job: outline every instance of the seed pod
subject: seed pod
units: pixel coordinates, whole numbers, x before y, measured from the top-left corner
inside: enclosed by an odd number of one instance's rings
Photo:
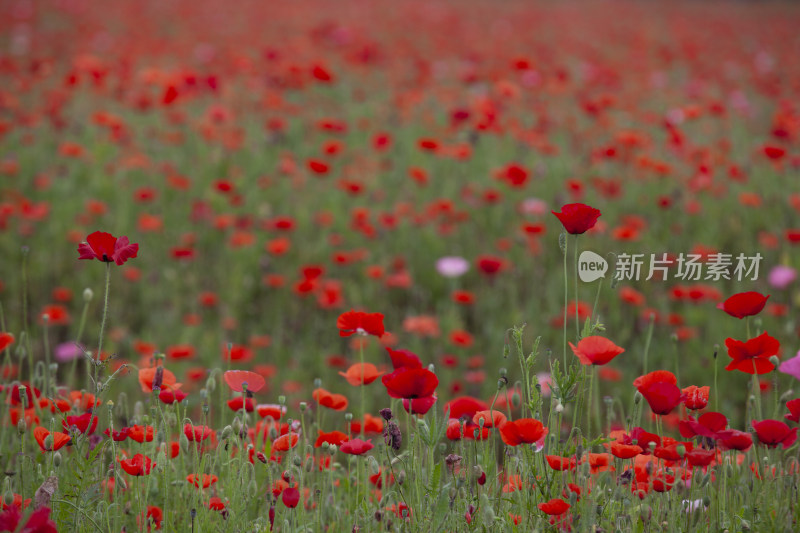
[[[82,295],[84,303],[89,303],[93,298],[93,293],[92,289],[88,288],[85,288]]]
[[[62,463],[63,458],[62,457],[61,453],[59,451],[55,451],[53,457],[53,464],[56,469],[58,469]]]

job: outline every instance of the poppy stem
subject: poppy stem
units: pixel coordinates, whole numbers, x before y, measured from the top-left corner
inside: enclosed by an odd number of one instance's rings
[[[566,238],[566,234],[563,234],[565,238],[563,240],[564,245],[563,256],[564,286],[563,336],[563,361],[564,369],[567,369],[567,326],[568,304],[568,272],[567,265],[568,239]]]
[[[363,342],[359,342],[359,350],[361,378],[360,390],[361,396],[361,417],[360,438],[363,440],[365,436],[366,416],[365,385],[364,351]]]
[[[579,266],[578,243],[578,236],[577,233],[574,237],[575,244],[574,259],[575,266],[574,275],[574,282],[575,292],[574,296],[575,304],[575,315],[576,335],[576,339],[580,340],[581,336],[579,316],[578,307],[578,274]]]

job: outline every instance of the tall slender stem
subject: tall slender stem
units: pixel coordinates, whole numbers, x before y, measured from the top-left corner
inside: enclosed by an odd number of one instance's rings
[[[574,283],[575,293],[573,297],[575,305],[575,317],[576,335],[576,339],[580,339],[580,325],[578,309],[578,270],[579,266],[578,243],[578,235],[575,235],[574,241],[575,241],[574,261],[575,265],[574,276]]]
[[[564,279],[564,289],[563,334],[563,362],[565,371],[567,367],[567,335],[568,301],[568,275],[567,262],[568,240],[565,233],[564,235],[563,263]]]

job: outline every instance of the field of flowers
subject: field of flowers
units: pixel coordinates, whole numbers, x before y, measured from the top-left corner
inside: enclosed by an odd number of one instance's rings
[[[789,2],[687,2],[409,1],[9,0],[0,4],[0,492],[0,532],[179,532],[800,531],[800,279],[800,6]]]

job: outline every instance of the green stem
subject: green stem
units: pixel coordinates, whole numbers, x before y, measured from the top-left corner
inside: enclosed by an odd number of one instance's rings
[[[578,309],[578,272],[579,266],[578,243],[578,235],[575,235],[574,239],[575,243],[574,260],[575,265],[574,276],[574,282],[575,292],[574,296],[575,308],[575,317],[576,335],[576,339],[579,340],[580,338],[580,325]]]
[[[564,236],[563,264],[564,278],[564,294],[563,327],[563,362],[565,371],[567,367],[567,336],[568,302],[568,271],[567,264],[568,240],[565,233]]]

